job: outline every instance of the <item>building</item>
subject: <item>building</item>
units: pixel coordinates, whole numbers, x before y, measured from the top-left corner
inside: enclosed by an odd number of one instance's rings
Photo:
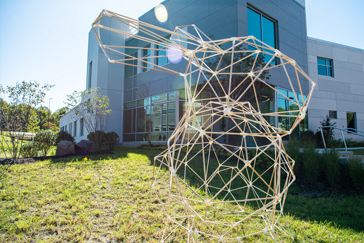
[[[315,130],[320,126],[320,122],[328,115],[338,128],[364,130],[364,50],[316,39],[309,37],[307,42],[308,46],[308,54],[309,76],[317,85],[309,106],[309,129]],[[345,138],[361,139],[361,137],[345,133]],[[341,131],[336,129],[335,134],[337,138],[341,138]]]
[[[318,85],[311,100],[307,117],[291,135],[297,136],[307,129],[316,130],[319,126],[321,121],[328,115],[334,119],[339,127],[363,129],[364,109],[360,101],[364,101],[363,91],[364,79],[364,51],[307,37],[306,24],[305,4],[304,0],[282,0],[278,2],[273,0],[233,0],[223,1],[191,0],[187,1],[167,0],[163,2],[168,10],[169,17],[168,22],[161,27],[172,30],[177,26],[182,26],[194,24],[206,34],[217,39],[239,36],[253,35],[264,42],[278,49],[283,53],[294,59],[297,63]],[[112,112],[109,120],[108,131],[115,131],[120,135],[123,145],[134,145],[145,141],[150,127],[152,140],[158,142],[166,141],[183,115],[183,91],[184,87],[180,77],[170,74],[163,73],[141,68],[135,68],[108,62],[104,54],[98,45],[95,35],[91,29],[89,36],[86,88],[100,87],[100,93],[108,95]],[[72,113],[68,113],[60,119],[60,128],[71,133],[77,141],[85,138],[87,134],[80,127],[83,122],[74,120]],[[276,93],[269,96],[269,103],[265,104],[269,109],[278,110],[287,110],[292,109],[289,101],[283,99]],[[107,37],[107,44],[143,45],[133,38],[123,39],[111,34]],[[280,73],[273,73],[269,83],[279,88],[280,92],[290,94],[291,88],[280,82]],[[155,25],[160,25],[152,9],[141,16],[139,20]],[[137,56],[158,55],[159,50],[154,53],[138,51],[128,53]],[[270,121],[280,126],[290,126],[290,121],[277,119]],[[107,24],[118,29],[127,28],[116,21],[111,20]],[[161,57],[158,61],[162,65],[174,65]],[[307,94],[309,88],[307,84],[303,84],[303,93]],[[148,121],[148,115],[152,110],[153,122]],[[183,64],[175,65],[175,69],[183,68]],[[152,48],[158,49],[158,45]]]

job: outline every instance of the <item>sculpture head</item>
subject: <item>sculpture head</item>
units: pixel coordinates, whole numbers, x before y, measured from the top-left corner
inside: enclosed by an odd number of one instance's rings
[[[108,11],[104,10],[92,25],[101,48],[110,62],[179,75],[183,77],[187,105],[198,109],[209,102],[218,103],[223,109],[232,111],[241,104],[250,103],[257,114],[262,115],[271,126],[270,134],[282,136],[289,135],[305,117],[309,100],[315,85],[295,61],[279,51],[269,46],[252,36],[242,37],[234,37],[216,40],[206,35],[194,25],[177,27],[172,31]],[[120,45],[104,43],[103,32],[110,34],[110,39],[114,36],[119,36],[124,42]],[[284,99],[290,106],[289,110],[279,109],[275,110],[274,105],[276,95]],[[280,86],[291,90],[290,94],[281,92],[275,85],[278,78]],[[119,23],[119,28],[113,28],[102,23],[112,21]],[[179,68],[184,65],[183,71],[175,71],[175,64],[181,62]],[[130,53],[138,49],[141,55],[135,56]],[[127,37],[138,41],[132,42],[125,42]],[[225,112],[223,117],[231,118]],[[277,122],[276,117],[281,121]]]

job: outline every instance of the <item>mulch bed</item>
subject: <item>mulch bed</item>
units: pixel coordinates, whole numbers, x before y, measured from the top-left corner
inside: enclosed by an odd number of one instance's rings
[[[35,157],[23,158],[19,158],[15,160],[14,164],[25,164],[34,163],[38,161],[41,161],[49,159],[54,159],[71,157],[80,156],[100,155],[113,154],[114,154],[113,151],[109,150],[103,150],[99,152],[82,153],[74,154],[59,156],[47,156]],[[0,165],[6,165],[10,163],[11,163],[11,159],[5,158],[0,158]]]

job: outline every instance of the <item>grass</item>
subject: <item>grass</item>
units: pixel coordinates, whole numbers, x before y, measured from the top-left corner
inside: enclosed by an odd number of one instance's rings
[[[91,156],[86,160],[82,157],[67,158],[67,160],[50,160],[29,164],[11,166],[9,174],[0,184],[0,242],[87,242],[91,241],[142,242],[159,242],[163,232],[166,214],[161,207],[166,199],[168,185],[167,181],[162,181],[157,186],[157,190],[150,190],[153,173],[152,159],[161,151],[144,149],[126,148],[118,148],[114,155]],[[297,195],[288,195],[285,207],[286,219],[291,228],[294,240],[284,239],[284,241],[303,242],[357,242],[364,241],[364,195],[346,196],[339,195],[331,197],[314,199],[302,197]],[[263,241],[263,236],[253,237],[249,242],[258,242]],[[191,184],[195,183],[191,177]]]
[[[359,149],[355,150],[350,150],[353,151],[354,155],[364,155],[364,149]]]

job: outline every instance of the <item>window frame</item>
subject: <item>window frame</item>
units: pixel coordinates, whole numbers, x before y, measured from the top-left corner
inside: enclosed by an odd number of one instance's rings
[[[335,110],[329,110],[329,118],[332,119],[337,119],[337,111]]]
[[[321,57],[319,56],[317,56],[317,65],[318,75],[323,76],[330,77],[334,77],[334,70],[333,59]],[[325,67],[326,71],[326,75],[322,74],[319,73],[319,66],[324,67]],[[319,59],[324,60],[325,60],[325,65],[321,64],[319,64]],[[331,70],[331,75],[328,75],[329,71],[328,73],[329,67]],[[331,63],[329,66],[327,63],[327,61],[330,61]]]
[[[357,117],[356,112],[348,112],[347,110],[346,115],[347,130],[350,130],[348,131],[352,130],[350,129],[357,130]],[[348,118],[348,114],[353,114],[354,128],[350,127],[349,126]],[[355,132],[354,130],[353,132]]]
[[[273,22],[274,28],[274,44],[273,48],[279,50],[279,40],[278,35],[279,37],[278,28],[278,21],[267,14],[261,11],[253,6],[249,4],[247,4],[247,20],[248,34],[249,32],[249,28],[248,9],[249,9],[260,15],[260,33],[261,37],[259,40],[265,43],[263,32],[264,34],[263,27],[263,17],[267,19],[272,22]],[[272,60],[272,64],[277,65],[279,64],[279,58],[275,58],[273,62]],[[255,37],[258,39],[255,35],[254,37]]]
[[[146,62],[152,62],[151,58],[148,58],[149,57],[151,57],[151,44],[149,44],[144,47],[144,48],[148,48],[146,49],[142,49],[142,56],[143,58],[147,57],[146,59],[143,59],[143,61],[147,61],[145,62],[143,62],[143,67],[142,72],[146,72],[150,70],[151,66],[151,64],[147,63]],[[145,53],[146,51],[146,55]]]
[[[249,4],[247,4],[247,9],[249,9],[255,12],[260,15],[261,19],[260,32],[261,30],[262,37],[261,41],[263,41],[264,43],[263,36],[262,17],[264,17],[273,22],[274,24],[274,33],[275,49],[279,49],[279,45],[278,30],[278,21],[275,19],[271,17],[267,14],[258,9],[253,6]],[[248,22],[248,18],[247,21],[248,25],[249,24]]]

